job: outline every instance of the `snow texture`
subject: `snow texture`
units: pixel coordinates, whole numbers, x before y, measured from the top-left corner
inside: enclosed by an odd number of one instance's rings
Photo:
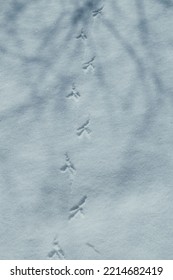
[[[16,0],[0,0],[0,259],[171,259],[173,255],[173,96],[173,0]]]

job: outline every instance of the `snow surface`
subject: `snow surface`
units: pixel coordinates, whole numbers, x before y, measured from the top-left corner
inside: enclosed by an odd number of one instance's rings
[[[173,255],[173,96],[172,76],[173,72],[173,0],[167,0],[48,0],[0,0],[0,259],[171,259]]]

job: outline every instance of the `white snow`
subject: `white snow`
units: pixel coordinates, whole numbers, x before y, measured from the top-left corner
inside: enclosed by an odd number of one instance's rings
[[[171,259],[173,250],[173,202],[173,118],[172,101],[173,47],[172,29],[173,19],[173,0],[109,0],[105,1],[93,0],[49,0],[28,1],[14,0],[0,1],[0,182],[0,259]]]

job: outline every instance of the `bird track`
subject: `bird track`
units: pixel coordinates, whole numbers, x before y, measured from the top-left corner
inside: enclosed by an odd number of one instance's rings
[[[65,154],[66,162],[60,169],[61,172],[67,172],[72,175],[74,175],[76,173],[76,169],[74,165],[71,161],[70,156],[69,158],[68,153]]]
[[[60,248],[59,241],[56,239],[58,238],[54,238],[53,244],[53,248],[48,254],[48,258],[52,259],[56,259],[57,258],[63,260],[61,259],[65,259],[65,254],[61,247]]]
[[[90,123],[90,122],[89,118],[83,125],[78,128],[77,129],[77,134],[78,136],[82,136],[83,134],[87,134],[87,135],[91,134],[91,129],[89,128],[88,127]]]
[[[95,17],[99,15],[102,15],[103,5],[102,7],[96,10],[92,11],[93,18],[94,17]]]
[[[85,40],[87,39],[87,35],[85,33],[83,29],[82,28],[80,33],[76,38],[76,39],[80,39]]]
[[[97,56],[93,56],[90,60],[84,63],[83,64],[83,68],[82,66],[83,70],[93,69],[92,70],[96,69],[95,68],[95,65],[94,67],[93,62],[95,61],[95,57]]]
[[[100,254],[100,253],[95,247],[95,246],[90,243],[87,242],[86,245],[91,248],[98,254]]]
[[[73,98],[75,101],[79,101],[77,100],[79,99],[81,95],[80,95],[79,91],[76,90],[76,87],[73,83],[72,87],[72,91],[65,97],[69,98]]]
[[[73,206],[70,210],[69,220],[76,216],[78,213],[82,213],[80,214],[84,215],[83,206],[85,204],[87,197],[86,195],[82,197],[82,198],[77,204]]]

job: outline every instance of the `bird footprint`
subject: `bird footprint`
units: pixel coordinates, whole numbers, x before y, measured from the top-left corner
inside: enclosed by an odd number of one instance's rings
[[[76,39],[80,39],[85,40],[87,39],[87,37],[83,29],[82,28],[80,33],[76,38]]]
[[[73,83],[72,87],[72,91],[65,97],[70,98],[72,98],[76,100],[76,101],[80,98],[80,94],[78,90],[77,92],[75,85]]]
[[[89,128],[88,127],[90,123],[90,122],[89,118],[83,125],[78,128],[77,129],[77,135],[79,136],[83,136],[81,135],[85,134],[89,135],[91,133],[91,129]]]
[[[84,63],[82,68],[85,70],[91,69],[94,70],[95,66],[94,67],[93,63],[95,59],[95,56],[93,56],[90,60],[85,63]]]
[[[95,17],[99,15],[99,14],[102,15],[103,5],[102,7],[98,9],[93,11],[92,13],[93,17]]]
[[[70,174],[74,175],[76,172],[76,168],[75,168],[73,163],[71,161],[68,155],[68,153],[65,154],[66,162],[60,169],[61,172],[68,172]]]
[[[85,196],[81,197],[83,198],[77,203],[79,204],[74,205],[70,210],[69,220],[70,219],[71,219],[75,216],[76,216],[77,213],[82,213],[80,214],[84,215],[83,206],[84,205],[87,198],[86,194]]]
[[[61,259],[65,259],[65,255],[64,252],[60,246],[58,241],[56,237],[53,242],[53,249],[48,253],[48,257],[51,259],[57,259],[55,258]]]

